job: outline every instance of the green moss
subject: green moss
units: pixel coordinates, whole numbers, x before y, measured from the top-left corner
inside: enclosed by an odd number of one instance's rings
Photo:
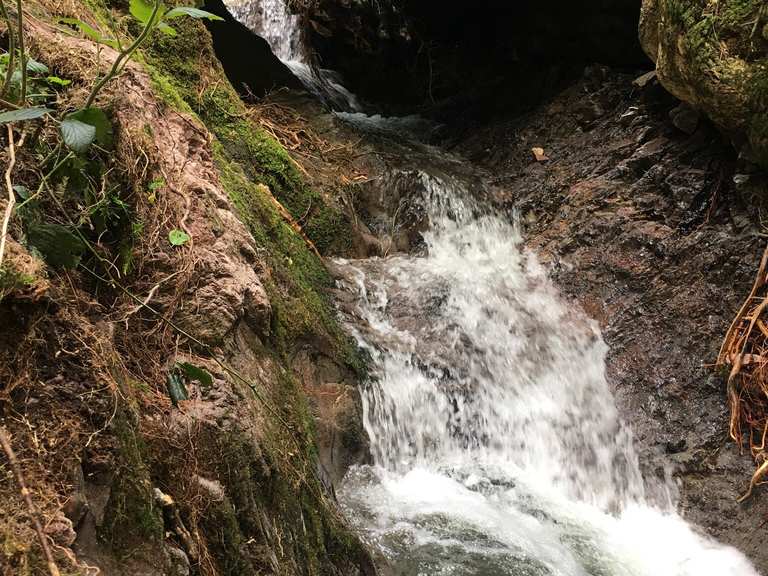
[[[145,457],[146,447],[142,439],[133,426],[128,408],[120,407],[114,421],[115,434],[119,444],[112,486],[100,534],[116,551],[131,552],[133,548],[157,544],[162,541],[163,531],[162,515],[155,503],[153,489]]]
[[[36,281],[35,276],[18,271],[6,262],[0,269],[0,301],[8,294],[20,289],[34,285]]]
[[[248,179],[238,164],[228,160],[222,147],[214,143],[215,158],[223,185],[243,220],[248,226],[258,245],[264,250],[273,274],[266,284],[273,308],[273,330],[280,348],[287,352],[292,348],[292,344],[303,337],[320,331],[328,335],[341,335],[324,292],[331,284],[331,280],[323,265],[308,249],[303,239],[294,232],[281,216],[271,200],[268,190]]]
[[[332,342],[337,354],[359,365],[355,357],[355,350],[339,328],[324,291],[333,284],[323,265],[280,214],[273,201],[272,196],[302,225],[305,233],[321,252],[342,251],[350,247],[351,227],[347,217],[306,184],[290,155],[272,136],[251,121],[243,102],[226,80],[220,65],[213,54],[207,31],[201,23],[193,20],[179,20],[177,37],[154,35],[147,47],[144,59],[158,94],[176,110],[196,114],[217,138],[212,144],[223,185],[268,261],[272,274],[266,285],[273,307],[273,332],[279,349],[287,353],[302,339],[321,337]]]
[[[768,122],[764,113],[768,105],[768,77],[765,72],[768,65],[767,43],[760,35],[760,27],[768,18],[768,7],[763,0],[662,0],[663,16],[659,36],[667,45],[668,58],[663,72],[674,92],[677,87],[677,96],[693,101],[704,109],[719,126],[730,133],[746,133],[755,161],[768,167]]]
[[[347,216],[336,207],[329,204],[321,194],[307,185],[293,160],[283,147],[269,134],[250,120],[241,99],[227,81],[213,81],[212,77],[224,78],[224,74],[210,47],[210,42],[200,42],[200,36],[209,34],[201,23],[193,21],[179,21],[177,37],[154,35],[146,53],[152,77],[159,94],[177,110],[194,111],[219,140],[228,158],[240,165],[249,179],[267,185],[275,197],[302,226],[305,232],[321,253],[347,250],[351,231],[351,224]]]

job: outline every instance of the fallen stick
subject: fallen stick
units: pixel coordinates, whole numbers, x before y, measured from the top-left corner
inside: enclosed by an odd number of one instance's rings
[[[39,540],[47,561],[48,569],[51,576],[60,576],[60,572],[55,561],[42,527],[38,518],[38,512],[28,489],[17,458],[12,448],[8,434],[5,427],[0,427],[0,443],[8,459],[17,482],[19,486],[21,495],[25,501]]]

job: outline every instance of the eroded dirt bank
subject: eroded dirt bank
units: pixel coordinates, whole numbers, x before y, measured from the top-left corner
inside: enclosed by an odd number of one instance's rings
[[[746,552],[762,571],[768,568],[762,525],[768,506],[761,492],[741,505],[735,501],[746,489],[754,467],[748,452],[743,455],[728,437],[728,410],[724,376],[706,365],[714,362],[725,331],[752,284],[764,243],[760,218],[766,177],[735,158],[735,154],[703,117],[681,106],[651,79],[643,88],[633,83],[634,77],[597,66],[588,68],[578,84],[523,117],[494,124],[458,138],[455,150],[492,172],[500,205],[516,207],[529,246],[550,266],[555,283],[599,323],[609,348],[608,375],[623,417],[631,423],[646,474],[662,474],[668,466],[679,481],[681,511],[717,538]],[[535,161],[533,147],[541,147],[547,160]]]
[[[273,136],[259,125],[228,82],[214,53],[209,33],[200,21],[180,20],[175,36],[155,35],[94,101],[107,118],[111,136],[85,150],[69,151],[59,142],[57,117],[83,105],[96,74],[113,64],[118,53],[58,21],[66,16],[120,36],[124,44],[136,35],[137,24],[123,8],[101,3],[25,2],[27,48],[39,67],[58,75],[61,87],[48,98],[49,114],[32,122],[4,125],[1,155],[14,185],[38,192],[26,203],[19,197],[9,225],[9,245],[0,275],[0,430],[15,452],[35,510],[28,510],[6,452],[0,457],[0,575],[54,574],[53,562],[64,575],[373,574],[368,550],[348,529],[333,503],[331,442],[344,443],[346,458],[365,456],[354,389],[365,371],[361,357],[337,324],[325,291],[333,284],[318,253],[350,226],[336,206],[307,184],[299,169]],[[52,548],[52,560],[46,561],[40,541]],[[321,427],[312,417],[323,411]]]

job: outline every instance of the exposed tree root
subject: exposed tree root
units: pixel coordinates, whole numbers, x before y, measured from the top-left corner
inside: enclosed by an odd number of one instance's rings
[[[764,483],[764,478],[768,473],[768,455],[765,450],[766,433],[768,429],[768,328],[762,316],[768,307],[768,248],[766,246],[755,281],[749,295],[739,310],[727,332],[717,359],[717,366],[730,366],[727,384],[727,389],[730,411],[729,435],[742,448],[747,440],[752,456],[758,466],[751,479],[748,491],[737,500],[742,502],[751,496],[755,486]]]

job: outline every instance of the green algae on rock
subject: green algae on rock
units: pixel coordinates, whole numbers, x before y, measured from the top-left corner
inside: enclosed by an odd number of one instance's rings
[[[646,53],[655,61],[659,80],[672,94],[705,112],[732,140],[738,150],[749,160],[768,167],[768,40],[761,32],[768,20],[768,5],[760,0],[643,0],[639,36]]]

